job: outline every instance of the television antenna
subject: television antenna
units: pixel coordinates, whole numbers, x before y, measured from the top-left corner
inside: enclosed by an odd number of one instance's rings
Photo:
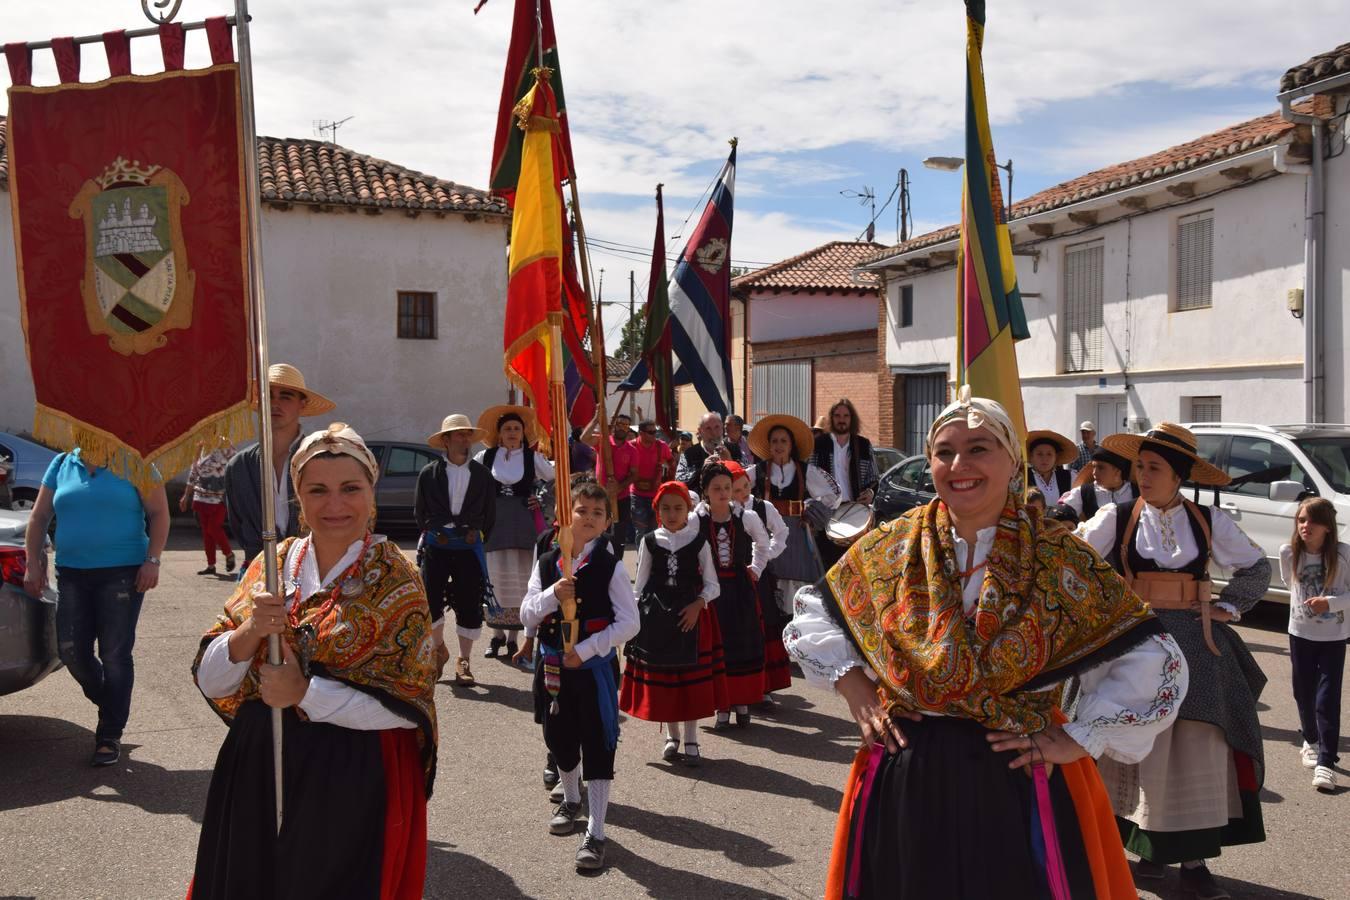
[[[335,144],[337,130],[343,125],[352,120],[356,116],[352,115],[340,120],[333,121],[320,119],[312,121],[315,134],[320,137],[327,135],[327,141]]]
[[[857,199],[860,206],[866,205],[870,207],[870,218],[865,232],[866,240],[872,241],[875,235],[875,222],[876,218],[875,193],[872,187],[864,186],[860,192],[850,189],[841,190],[839,193],[843,196]]]

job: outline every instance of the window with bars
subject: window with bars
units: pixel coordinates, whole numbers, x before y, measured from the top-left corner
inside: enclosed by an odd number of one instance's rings
[[[899,322],[898,327],[903,328],[911,327],[913,323],[913,285],[907,284],[900,287],[899,312],[898,318]]]
[[[1220,396],[1194,396],[1188,398],[1189,412],[1189,422],[1222,422],[1222,405]]]
[[[1064,301],[1063,348],[1063,372],[1100,371],[1103,366],[1103,319],[1104,245],[1100,240],[1089,243],[1065,247],[1063,290]]]
[[[1182,311],[1212,307],[1212,289],[1213,211],[1205,211],[1178,218],[1176,234],[1175,311]]]
[[[755,419],[771,414],[789,414],[807,422],[811,422],[812,384],[812,364],[808,361],[756,363],[753,368],[753,406]]]
[[[436,338],[436,294],[429,292],[401,292],[397,296],[397,337],[401,339],[419,339],[432,340]]]

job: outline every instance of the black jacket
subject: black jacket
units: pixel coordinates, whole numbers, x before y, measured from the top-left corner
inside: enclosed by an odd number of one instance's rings
[[[447,469],[448,463],[443,457],[423,467],[419,473],[414,500],[414,518],[419,528],[423,531],[444,526],[469,528],[480,532],[486,540],[495,524],[496,490],[495,479],[486,467],[474,460],[469,460],[470,479],[460,514],[451,516]]]
[[[259,443],[254,443],[235,455],[227,465],[225,475],[225,489],[228,521],[231,531],[243,550],[242,563],[244,567],[263,550],[262,532],[263,520],[262,516],[261,449]],[[299,507],[291,477],[289,465],[286,465],[285,476],[290,508],[286,530],[276,536],[279,541],[299,534]],[[293,456],[303,438],[303,433],[289,448],[288,458]]]
[[[850,438],[851,448],[849,464],[850,490],[855,501],[864,490],[875,490],[879,480],[870,441],[860,435],[854,435]],[[812,462],[819,468],[833,477],[834,473],[834,453],[837,445],[833,435],[828,432],[816,437]]]

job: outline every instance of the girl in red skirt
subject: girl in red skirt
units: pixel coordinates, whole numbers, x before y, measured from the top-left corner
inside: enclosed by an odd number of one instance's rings
[[[756,584],[765,643],[765,684],[761,707],[770,709],[776,704],[771,692],[788,688],[792,684],[789,659],[782,640],[783,630],[789,620],[780,613],[779,596],[780,585],[771,565]],[[752,511],[763,522],[770,537],[770,544],[767,555],[770,563],[786,550],[790,534],[788,526],[776,508],[764,499],[752,496],[752,478],[744,468],[733,462],[728,466],[733,476],[733,499],[744,509]]]
[[[665,741],[662,757],[668,762],[679,760],[683,737],[685,763],[696,767],[701,761],[697,739],[697,721],[728,705],[722,643],[716,617],[708,606],[719,593],[719,583],[706,535],[698,528],[699,520],[691,515],[693,501],[685,484],[673,481],[662,484],[653,498],[658,527],[639,542],[636,580],[639,590],[640,633],[625,648],[626,664],[621,685],[620,708],[635,718],[664,723]]]
[[[760,519],[752,510],[736,508],[732,496],[733,472],[726,463],[710,462],[702,470],[703,502],[698,508],[698,526],[707,537],[721,590],[713,606],[722,635],[726,664],[727,704],[719,707],[713,730],[729,728],[731,712],[735,710],[737,726],[744,727],[750,724],[749,704],[760,703],[765,692],[765,641],[756,585],[768,563],[771,540]]]

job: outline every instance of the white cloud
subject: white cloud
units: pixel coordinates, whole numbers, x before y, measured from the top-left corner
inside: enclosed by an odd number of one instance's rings
[[[742,195],[764,208],[776,194],[795,196],[798,186],[849,172],[812,163],[811,153],[848,144],[899,152],[950,140],[962,130],[964,20],[958,2],[859,0],[834,5],[812,0],[686,0],[677,4],[641,0],[558,0],[555,15],[582,193],[647,198],[660,180],[671,199],[693,202],[716,171],[731,135],[741,138]],[[355,0],[295,3],[255,0],[252,7],[260,130],[267,134],[311,138],[313,120],[355,116],[338,140],[361,151],[467,184],[485,185],[512,8],[512,0],[493,0],[475,17],[471,1],[407,0],[397,5]],[[1141,81],[1183,87],[1266,84],[1273,100],[1278,72],[1332,46],[1325,23],[1341,20],[1339,0],[1307,0],[1295,17],[1277,0],[1140,0],[1077,4],[1004,0],[990,5],[985,57],[993,121],[1007,124],[1060,101],[1089,98]],[[65,0],[60,3],[6,3],[0,14],[0,34],[7,40],[143,26],[131,1]],[[804,248],[828,230],[780,213],[740,216],[736,253],[747,258],[778,259]],[[1094,146],[1112,144],[1107,162],[1130,157],[1123,145],[1199,134],[1193,117],[1124,139],[1106,127],[1057,151],[1066,165],[1095,166]],[[194,17],[232,12],[228,0],[193,0],[183,13]],[[135,43],[138,71],[153,71],[154,41]],[[84,47],[86,77],[107,71],[97,47]],[[204,37],[189,35],[189,62],[204,62]],[[54,81],[49,55],[38,53],[38,80]]]

